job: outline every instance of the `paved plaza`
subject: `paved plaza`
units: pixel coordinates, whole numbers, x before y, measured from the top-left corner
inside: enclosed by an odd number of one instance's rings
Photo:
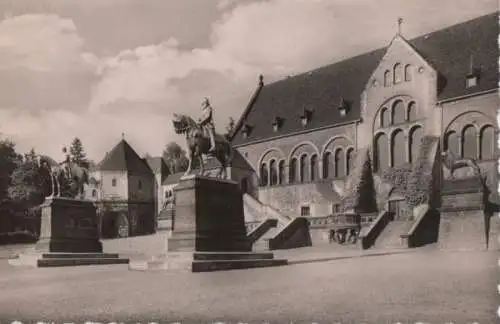
[[[417,321],[440,323],[451,321],[455,323],[497,323],[496,310],[500,302],[497,291],[498,267],[498,254],[490,252],[441,252],[423,249],[415,252],[376,256],[348,258],[321,262],[308,262],[281,267],[194,274],[169,271],[145,272],[128,271],[125,265],[32,269],[21,269],[10,267],[5,260],[0,260],[0,314],[1,324],[6,320],[84,321],[89,320],[104,322],[115,321],[141,321],[212,323],[216,321],[281,322],[299,321],[325,323],[339,321],[343,323],[413,323]],[[297,252],[288,254],[307,253],[313,256],[313,251]]]

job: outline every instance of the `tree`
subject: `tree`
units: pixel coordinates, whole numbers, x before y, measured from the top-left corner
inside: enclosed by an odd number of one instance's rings
[[[75,137],[70,146],[70,154],[71,162],[72,162],[82,167],[87,168],[89,167],[89,163],[88,160],[84,151],[83,145],[81,141],[78,137]]]
[[[174,173],[181,172],[187,170],[189,160],[188,160],[186,152],[180,145],[175,142],[171,142],[167,144],[163,153],[163,158],[169,169],[170,173]]]
[[[8,190],[9,198],[14,202],[22,209],[29,209],[39,205],[42,203],[47,192],[47,183],[50,179],[48,174],[44,174],[39,168],[35,160],[31,158],[29,152],[23,161],[18,161],[17,165],[11,176],[11,184]]]
[[[18,163],[22,160],[22,156],[16,153],[14,143],[8,140],[0,140],[0,204],[4,202],[8,197],[8,189],[11,183],[11,176],[12,172],[16,169]]]
[[[235,126],[235,122],[233,118],[231,117],[229,117],[229,119],[228,123],[226,127],[226,132],[225,136],[228,140],[229,138],[229,137],[233,131]]]

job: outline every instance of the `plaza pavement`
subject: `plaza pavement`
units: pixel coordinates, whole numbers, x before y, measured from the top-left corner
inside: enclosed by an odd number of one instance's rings
[[[279,251],[278,256],[288,256],[300,263],[281,267],[192,274],[187,272],[169,271],[144,272],[129,271],[125,265],[34,269],[22,269],[10,267],[5,260],[0,261],[0,322],[19,320],[71,321],[82,322],[89,320],[102,322],[119,321],[130,323],[152,321],[167,323],[178,321],[184,323],[243,322],[276,322],[280,323],[301,322],[333,323],[337,321],[344,323],[412,323],[419,321],[430,323],[497,323],[496,310],[500,302],[497,290],[498,276],[498,252],[441,252],[431,248],[414,250],[408,253],[396,253],[363,257],[354,249],[344,253],[345,258],[337,258],[324,247]]]

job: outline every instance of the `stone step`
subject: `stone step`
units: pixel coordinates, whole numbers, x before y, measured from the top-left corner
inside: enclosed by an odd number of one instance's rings
[[[42,252],[41,257],[45,259],[57,259],[74,258],[83,259],[104,258],[106,259],[111,258],[118,258],[120,254],[116,253],[57,253],[52,252],[54,253],[43,253]]]
[[[269,239],[263,239],[261,238],[253,244],[252,249],[252,251],[256,252],[263,251],[269,251]]]
[[[287,265],[287,260],[281,259],[256,259],[254,260],[227,260],[205,261],[194,261],[192,265],[192,272],[201,272],[216,271],[238,269],[242,269],[263,267],[282,266]]]
[[[130,260],[121,258],[58,258],[60,259],[54,258],[50,258],[46,259],[39,259],[37,262],[38,267],[54,267],[73,266],[96,265],[124,264],[128,264]]]
[[[136,270],[189,270],[192,272],[205,272],[242,269],[264,267],[280,266],[287,265],[287,260],[281,259],[246,259],[242,260],[202,260],[186,262],[170,262],[158,260],[156,261],[149,261],[145,264],[130,265],[129,269]]]
[[[195,252],[192,258],[196,261],[215,260],[246,260],[267,259],[273,259],[274,257],[273,253],[266,253],[244,252]]]

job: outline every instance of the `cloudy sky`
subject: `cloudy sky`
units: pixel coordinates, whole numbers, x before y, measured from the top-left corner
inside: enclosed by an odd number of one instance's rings
[[[183,143],[182,139],[173,133],[170,117],[173,112],[182,112],[197,116],[203,96],[209,96],[215,109],[217,128],[222,132],[229,117],[238,118],[257,85],[258,75],[263,73],[266,83],[387,45],[397,31],[397,17],[404,17],[403,36],[410,38],[497,10],[498,2],[492,0],[201,0],[0,0],[0,133],[16,142],[19,151],[24,152],[32,148],[62,160],[61,148],[77,136],[81,138],[90,158],[98,161],[121,139],[121,133],[142,154],[160,155],[166,143],[172,140]]]

